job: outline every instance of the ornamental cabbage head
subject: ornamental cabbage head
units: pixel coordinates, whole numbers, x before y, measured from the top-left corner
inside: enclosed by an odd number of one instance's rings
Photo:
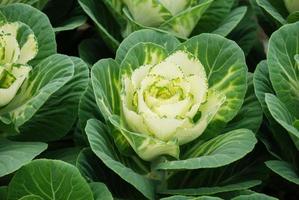
[[[167,57],[158,64],[150,64],[139,66],[129,75],[125,74],[121,77],[122,81],[122,85],[121,98],[123,119],[132,131],[152,136],[165,142],[172,141],[176,141],[181,145],[189,142],[201,135],[220,107],[224,102],[226,97],[217,91],[209,90],[207,75],[205,69],[199,60],[190,53],[186,51],[178,50]]]
[[[27,63],[35,57],[38,51],[38,47],[36,39],[30,28],[20,22],[8,23],[3,22],[0,26],[0,97],[1,95],[0,103],[0,107],[7,105],[15,96],[20,87],[26,78],[28,78],[29,72],[31,71],[31,67]],[[32,33],[26,35],[24,39],[21,44],[17,39],[19,29],[24,29]]]
[[[92,85],[97,104],[107,123],[113,125],[111,132],[118,147],[123,153],[127,152],[127,143],[144,160],[150,161],[162,155],[168,155],[179,159],[180,147],[199,138],[204,134],[206,138],[210,138],[220,133],[225,126],[238,112],[243,103],[247,85],[247,70],[242,50],[234,43],[220,36],[213,34],[203,34],[195,37],[181,44],[175,37],[150,30],[142,30],[135,32],[123,41],[116,54],[116,60],[104,59],[95,64],[92,69]]]
[[[245,15],[247,9],[246,6],[236,6],[235,0],[105,0],[101,1],[93,0],[79,0],[79,3],[88,16],[92,19],[103,40],[111,50],[116,51],[122,40],[135,31],[143,29],[150,29],[161,32],[170,34],[181,39],[186,39],[193,35],[197,35],[206,32],[218,34],[224,36],[228,35],[239,23]]]

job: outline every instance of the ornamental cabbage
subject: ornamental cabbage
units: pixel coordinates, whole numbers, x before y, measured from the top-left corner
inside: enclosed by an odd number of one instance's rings
[[[88,16],[93,20],[97,29],[108,47],[115,51],[123,39],[133,32],[142,29],[150,29],[171,34],[181,39],[186,39],[193,35],[206,32],[212,32],[224,36],[228,35],[239,23],[245,15],[247,9],[246,6],[236,7],[235,0],[122,0],[105,0],[101,1],[93,0],[79,0],[79,3]]]
[[[88,69],[86,64],[78,58],[73,58],[63,55],[56,54],[56,44],[54,31],[47,16],[38,10],[30,6],[23,4],[14,4],[0,7],[0,137],[4,137],[14,135],[19,139],[44,141],[55,140],[65,135],[71,128],[75,122],[78,104],[81,94],[84,90],[88,80]],[[58,123],[59,119],[65,120],[64,124]],[[66,91],[69,93],[65,96]]]
[[[175,37],[165,34],[161,34],[154,31],[144,30],[132,34],[122,42],[117,52],[115,60],[109,59],[103,59],[94,65],[91,76],[93,89],[98,107],[107,123],[112,124],[111,131],[118,148],[125,154],[129,151],[128,144],[143,160],[152,161],[163,155],[169,155],[178,159],[180,155],[180,146],[184,145],[199,138],[204,134],[204,138],[212,138],[221,132],[226,125],[235,117],[244,101],[247,85],[247,70],[242,50],[234,43],[220,36],[212,34],[203,34],[195,37],[181,44]]]
[[[123,2],[125,7],[129,10],[129,14],[136,23],[146,27],[154,27],[171,32],[180,37],[188,37],[197,24],[202,15],[205,11],[210,5],[214,0],[209,0],[200,2],[191,0],[176,0],[178,1],[166,0],[154,1],[150,0],[144,1],[138,1],[124,0]],[[132,28],[130,23],[128,23],[127,28],[127,32],[130,33]],[[184,23],[182,22],[184,19]]]

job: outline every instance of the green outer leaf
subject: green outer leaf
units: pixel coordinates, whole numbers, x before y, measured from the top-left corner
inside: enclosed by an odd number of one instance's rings
[[[93,182],[91,183],[90,184],[91,189],[93,192],[94,200],[113,200],[113,197],[109,190],[106,186],[105,184],[98,182]]]
[[[256,133],[258,130],[262,122],[263,118],[263,111],[259,102],[254,92],[253,79],[253,74],[249,73],[248,74],[248,86],[244,102],[239,112],[233,120],[229,122],[224,131],[222,132],[225,132],[236,129],[243,128],[249,129]]]
[[[83,93],[87,86],[88,82],[88,78],[89,74],[88,67],[81,59],[74,57],[70,57],[73,65],[74,65],[74,76],[62,87],[50,97],[47,101],[30,120],[21,127],[21,135],[23,135],[22,139],[29,140],[30,137],[32,141],[33,140],[46,141],[51,141],[56,140],[66,135],[71,128],[74,124],[76,120],[78,115],[78,111],[79,101]],[[67,80],[67,77],[63,78]],[[53,62],[53,60],[49,62]]]
[[[272,6],[270,2],[267,0],[256,0],[256,1],[260,7],[261,7],[270,15],[281,24],[281,25],[286,24],[286,20],[283,17],[276,9],[276,8]]]
[[[93,200],[92,192],[88,185],[78,170],[78,169],[71,165],[62,161],[41,159],[33,161],[20,169],[14,176],[11,181],[9,185],[8,196],[7,200],[18,200],[18,199],[28,195],[35,195],[39,196],[43,199],[65,199],[88,200]]]
[[[2,7],[0,5],[0,10],[9,22],[19,21],[24,23],[30,27],[34,33],[37,39],[39,48],[37,56],[33,60],[29,62],[33,66],[37,64],[47,57],[51,55],[56,53],[56,44],[54,31],[48,18],[45,14],[38,10],[30,6],[23,4],[14,4]]]
[[[168,197],[160,199],[163,200],[223,200],[222,198],[209,196],[192,197],[188,196],[190,197],[180,195],[177,195]]]
[[[4,139],[0,139],[0,177],[11,173],[17,170],[24,165],[28,163],[35,157],[45,150],[47,148],[47,144],[38,142],[15,142]]]
[[[194,29],[192,33],[192,35],[197,35],[201,33],[210,32],[211,32],[218,28],[221,23],[223,19],[225,19],[230,12],[232,7],[235,2],[235,0],[214,0],[212,4],[210,6],[206,11],[199,21],[197,25]]]
[[[257,193],[252,193],[254,194],[242,195],[238,196],[231,199],[232,200],[279,200],[276,198],[272,197],[265,194]]]
[[[142,30],[134,32],[125,39],[123,41],[120,45],[116,53],[116,57],[115,60],[120,64],[125,57],[129,50],[130,49],[137,44],[141,42],[149,42],[154,43],[160,45],[166,49],[168,53],[169,52],[173,51],[180,43],[175,37],[168,34],[165,34],[161,33],[151,30]]]
[[[246,181],[233,184],[225,185],[221,186],[205,187],[196,188],[188,189],[184,189],[168,190],[162,191],[161,194],[181,195],[190,195],[195,196],[208,195],[212,195],[220,193],[235,191],[243,190],[251,188],[261,184],[262,182],[258,180],[254,180],[250,181]]]
[[[181,45],[178,49],[184,49],[190,52],[199,59],[205,68],[208,79],[209,89],[213,89],[221,93],[226,96],[226,99],[211,122],[208,127],[209,131],[216,135],[219,130],[228,122],[232,120],[237,114],[243,103],[247,87],[247,68],[244,53],[237,44],[230,40],[226,39],[221,36],[213,34],[201,34],[190,39]]]
[[[291,137],[297,148],[298,150],[299,148],[299,130],[297,130],[293,125],[294,120],[295,122],[295,118],[290,114],[288,110],[285,106],[275,95],[266,93],[266,102],[269,110],[274,119],[291,134]]]
[[[154,167],[157,169],[161,169],[165,170],[170,169],[192,169],[213,168],[220,167],[231,163],[240,159],[253,150],[254,147],[257,141],[252,131],[245,129],[238,129],[224,134],[222,134],[202,144],[195,149],[191,149],[182,156],[182,160],[161,162]]]
[[[154,199],[154,185],[152,181],[138,174],[131,169],[125,166],[119,161],[117,159],[113,150],[112,146],[109,141],[105,132],[106,132],[104,125],[99,121],[92,119],[87,122],[86,131],[90,145],[92,150],[103,162],[103,163],[117,174],[123,179],[132,185],[146,197],[150,199]]]
[[[288,163],[284,161],[275,160],[271,160],[266,162],[265,161],[266,166],[272,170],[272,171],[289,181],[298,185],[299,185],[299,174],[298,169],[295,168],[295,167]]]
[[[95,64],[92,69],[91,75],[91,79],[93,88],[95,95],[97,104],[106,121],[107,119],[114,114],[120,114],[120,109],[119,78],[119,65],[112,59],[102,59]]]
[[[218,28],[213,31],[212,33],[217,34],[224,36],[227,36],[240,22],[244,17],[247,11],[247,7],[243,6],[242,6],[233,10],[221,23]]]
[[[151,65],[155,65],[159,63],[164,60],[167,56],[167,53],[165,49],[161,46],[153,43],[147,42],[146,43],[142,42],[141,42],[132,47],[127,53],[125,58],[122,61],[121,65],[120,78],[125,74],[128,74],[130,78],[130,76],[133,71],[143,65],[149,64]]]
[[[92,19],[100,33],[101,36],[105,42],[112,50],[116,50],[119,45],[119,42],[122,38],[120,34],[120,27],[116,26],[115,27],[116,22],[112,21],[113,20],[113,16],[111,14],[104,5],[103,3],[100,3],[95,0],[79,0],[78,2],[82,8],[91,19]],[[101,12],[98,11],[100,10]]]
[[[186,9],[182,12],[166,21],[162,24],[161,24],[159,28],[163,29],[181,37],[183,37],[187,38],[191,33],[194,28],[204,13],[209,7],[210,5],[214,0],[203,0],[201,3],[195,6],[188,9]]]
[[[299,80],[299,74],[298,65],[296,62],[295,57],[299,52],[299,22],[293,24],[289,24],[284,26],[274,33],[272,35],[269,41],[268,58],[268,63],[270,78],[274,89],[278,97],[286,106],[293,115],[297,118],[299,118]]]
[[[30,120],[33,116],[36,117],[35,115],[38,111],[43,112],[40,109],[51,96],[56,92],[72,78],[74,71],[73,62],[66,56],[57,54],[49,57],[38,64],[32,71],[29,78],[24,82],[18,93],[10,103],[5,107],[0,110],[0,120],[7,125],[12,125],[16,128],[18,128]],[[49,135],[44,135],[44,137],[51,136],[53,132]],[[47,109],[46,112],[50,112]]]

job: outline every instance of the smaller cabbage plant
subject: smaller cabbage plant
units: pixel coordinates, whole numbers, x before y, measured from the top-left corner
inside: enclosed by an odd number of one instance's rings
[[[273,160],[267,161],[266,164],[270,169],[284,178],[298,185],[299,185],[298,157],[299,143],[299,80],[299,75],[298,71],[299,63],[299,48],[298,44],[299,40],[299,22],[291,24],[285,25],[274,33],[271,37],[269,43],[269,47],[267,56],[267,60],[261,62],[257,67],[254,77],[254,81],[256,94],[263,108],[265,114],[268,120],[268,127],[272,134],[271,138],[264,136],[266,145],[269,151],[273,156]],[[271,143],[270,141],[276,141]]]
[[[23,4],[13,4],[0,7],[0,137],[4,137],[13,135],[23,140],[35,140],[44,141],[55,140],[65,135],[72,127],[76,118],[79,99],[83,91],[88,80],[88,70],[86,64],[78,58],[73,58],[63,55],[56,54],[55,34],[47,16],[38,10],[30,6]],[[55,122],[60,119],[66,120],[62,124]],[[55,108],[55,113],[51,111]]]
[[[77,111],[80,97],[86,86],[88,81],[88,68],[86,64],[78,58],[70,57],[64,55],[56,54],[56,48],[55,35],[49,20],[45,14],[30,6],[23,4],[13,4],[5,6],[0,6],[0,160],[6,163],[0,166],[0,177],[10,174],[29,162],[47,148],[47,144],[45,142],[57,140],[66,135],[70,130],[74,124],[77,117]]]
[[[193,35],[205,32],[213,32],[225,36],[229,34],[239,23],[244,16],[247,10],[245,6],[237,7],[234,0],[147,0],[124,0],[120,1],[110,0],[105,0],[101,2],[94,0],[80,0],[79,2],[84,11],[85,11],[94,22],[105,42],[114,50],[116,50],[120,42],[131,33],[137,30],[144,29],[152,29],[157,31],[169,33],[181,39],[186,39]]]

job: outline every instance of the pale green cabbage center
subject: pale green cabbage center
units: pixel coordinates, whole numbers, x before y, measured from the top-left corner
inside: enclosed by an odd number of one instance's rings
[[[220,98],[208,90],[208,85],[207,76],[204,68],[200,61],[187,52],[181,51],[177,51],[168,57],[163,61],[156,65],[143,65],[134,70],[130,76],[126,75],[122,77],[123,84],[121,99],[122,97],[122,111],[126,124],[132,131],[149,135],[164,141],[177,140],[179,144],[183,144],[193,140],[203,133],[209,122],[218,110],[225,98]]]

